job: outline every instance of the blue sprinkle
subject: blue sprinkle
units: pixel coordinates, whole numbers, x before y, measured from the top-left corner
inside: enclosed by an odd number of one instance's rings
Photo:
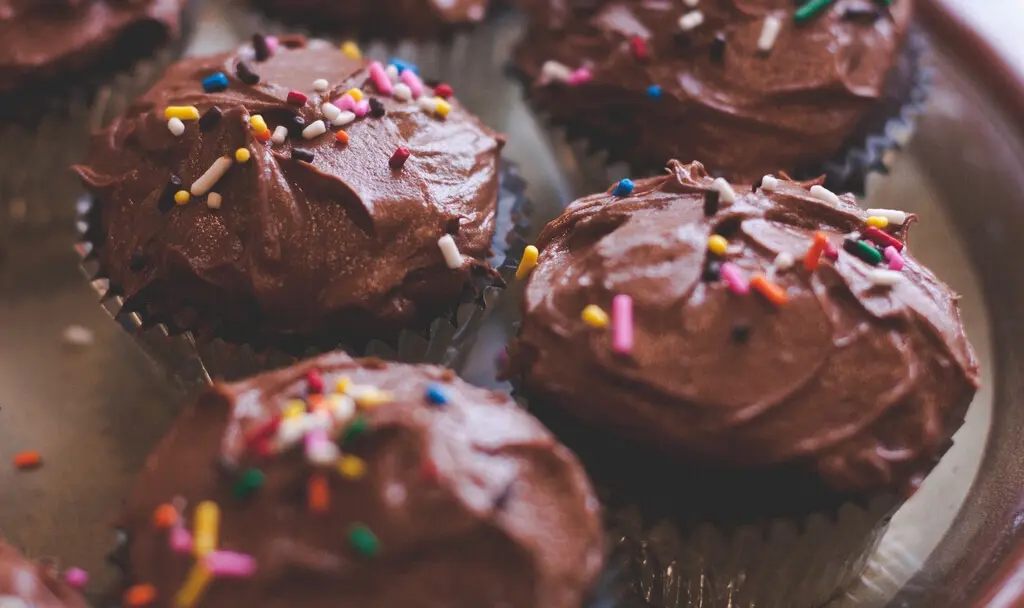
[[[419,70],[416,65],[397,58],[393,58],[389,60],[389,65],[393,65],[397,69],[400,74],[406,70],[411,70],[414,74],[419,75]]]
[[[653,84],[648,87],[646,91],[648,96],[653,99],[659,99],[662,94],[662,88],[658,85]]]
[[[448,403],[448,398],[441,386],[437,384],[431,384],[427,387],[426,394],[426,398],[431,404],[438,405],[444,405]]]
[[[617,197],[625,197],[632,193],[634,186],[633,182],[629,178],[624,178],[618,182],[612,194]]]
[[[217,72],[202,80],[202,85],[205,92],[210,93],[222,91],[228,88],[229,83],[226,75],[222,72]]]

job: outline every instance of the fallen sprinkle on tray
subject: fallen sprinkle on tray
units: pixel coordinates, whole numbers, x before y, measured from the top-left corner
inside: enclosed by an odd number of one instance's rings
[[[138,584],[131,587],[125,591],[123,598],[125,605],[132,608],[137,608],[152,605],[158,596],[155,587],[150,584]]]
[[[35,451],[24,451],[14,455],[13,463],[15,467],[21,470],[28,470],[40,467],[42,463],[41,455]]]
[[[89,328],[79,325],[68,325],[63,332],[63,340],[66,345],[78,348],[82,348],[90,346],[94,341],[94,332]]]

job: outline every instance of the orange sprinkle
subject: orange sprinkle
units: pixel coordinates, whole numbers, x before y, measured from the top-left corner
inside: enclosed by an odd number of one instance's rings
[[[312,394],[307,397],[309,411],[313,412],[322,411],[325,407],[325,400],[323,394]]]
[[[349,143],[349,136],[345,130],[339,130],[336,134],[336,141],[344,145]]]
[[[751,278],[750,283],[750,287],[760,292],[764,297],[777,306],[782,306],[788,301],[788,297],[786,293],[785,289],[776,284],[769,281],[765,276],[758,274]]]
[[[272,135],[269,130],[255,132],[255,138],[261,142],[265,142],[269,141]]]
[[[40,454],[35,451],[24,451],[15,455],[13,462],[16,468],[21,469],[28,469],[37,467],[41,465],[42,461]]]
[[[150,584],[139,584],[131,587],[125,591],[123,598],[125,605],[133,608],[137,608],[151,605],[157,599],[157,592],[154,586]]]
[[[826,235],[819,231],[814,233],[812,244],[807,253],[804,260],[804,266],[806,270],[812,272],[816,270],[819,264],[820,258],[822,254],[826,249],[828,245],[828,240]]]
[[[307,491],[308,508],[315,513],[322,513],[326,512],[329,506],[329,489],[326,476],[322,474],[314,474],[309,479]]]
[[[156,527],[163,529],[170,528],[178,523],[179,519],[179,514],[177,510],[173,505],[165,503],[161,505],[154,511],[153,520]]]

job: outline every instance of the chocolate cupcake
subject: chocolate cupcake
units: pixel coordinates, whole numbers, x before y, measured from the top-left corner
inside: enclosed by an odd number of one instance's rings
[[[894,148],[906,140],[924,90],[924,72],[918,67],[921,42],[910,38],[911,0],[878,3],[868,0],[796,3],[779,0],[712,0],[677,2],[562,2],[531,0],[525,4],[531,19],[525,37],[516,49],[514,63],[536,108],[571,141],[579,141],[577,160],[584,163],[588,182],[608,183],[603,164],[625,161],[636,171],[659,170],[665,158],[700,159],[724,178],[750,182],[767,173],[784,172],[799,179],[827,174],[826,185],[833,190],[862,192],[867,171],[883,170]]]
[[[0,153],[0,235],[5,218],[38,223],[56,216],[68,220],[73,218],[74,206],[69,204],[79,187],[65,167],[77,160],[88,137],[90,122],[102,120],[104,107],[113,98],[128,96],[151,83],[154,62],[165,62],[183,48],[188,4],[187,0],[143,0],[132,2],[109,0],[0,0],[0,117],[0,137],[5,141],[5,151]],[[97,99],[96,94],[102,87],[106,92]]]
[[[6,543],[0,537],[0,605],[4,608],[86,608],[87,604],[77,590],[60,578],[55,567],[50,564],[33,562],[22,555],[13,547]],[[74,568],[65,575],[68,580],[76,584],[84,584],[84,573]]]
[[[894,210],[859,210],[851,195],[837,196],[819,184],[765,176],[754,188],[711,178],[700,163],[671,162],[665,176],[618,184],[613,190],[581,199],[545,228],[536,245],[541,252],[526,289],[523,322],[510,367],[534,410],[579,454],[599,485],[609,489],[609,505],[624,537],[622,548],[640,574],[637,583],[649,603],[661,607],[691,606],[698,596],[745,606],[817,606],[855,579],[895,508],[918,487],[949,445],[978,386],[978,366],[961,324],[954,293],[914,259],[907,249],[907,229],[914,217]]]
[[[486,287],[502,282],[490,262],[497,215],[513,211],[498,204],[518,201],[502,188],[522,188],[521,180],[508,179],[499,157],[505,137],[487,128],[446,92],[409,78],[395,83],[380,64],[352,58],[336,48],[293,37],[274,48],[263,39],[234,53],[185,60],[170,68],[160,82],[109,127],[95,135],[86,162],[75,169],[92,195],[85,238],[111,293],[123,297],[123,314],[137,314],[144,325],[164,324],[172,334],[190,331],[201,345],[216,340],[294,355],[344,346],[361,352],[372,338],[395,343],[403,331],[426,332],[435,320],[452,316],[460,304],[476,302]],[[233,371],[230,375],[252,373],[252,368]]]
[[[577,608],[598,576],[604,556],[599,508],[582,468],[572,454],[507,396],[468,385],[445,368],[354,359],[335,353],[235,384],[213,386],[188,408],[150,458],[128,499],[122,522],[129,540],[128,570],[135,589],[152,588],[161,603],[196,606],[361,606],[369,608],[410,605],[478,608],[482,606]]]

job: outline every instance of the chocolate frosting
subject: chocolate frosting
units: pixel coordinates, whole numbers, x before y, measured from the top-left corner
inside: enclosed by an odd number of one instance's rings
[[[483,0],[349,0],[342,2],[331,0],[251,0],[272,15],[287,21],[306,24],[313,27],[365,38],[383,38],[389,40],[409,39],[420,40],[443,37],[482,21],[487,13],[490,2]]]
[[[505,395],[467,385],[446,368],[391,363],[334,353],[239,383],[214,386],[186,411],[149,459],[130,496],[123,519],[130,541],[130,570],[135,580],[155,585],[163,606],[169,604],[197,560],[191,553],[175,553],[169,545],[168,532],[154,526],[154,512],[162,503],[182,506],[183,528],[193,531],[195,507],[202,501],[213,501],[221,507],[216,549],[242,553],[255,559],[256,572],[246,579],[213,578],[197,606],[325,607],[330,606],[479,608],[483,606],[577,608],[601,569],[603,537],[598,504],[578,460],[541,425]],[[286,422],[272,426],[295,401],[313,408],[322,395],[344,458],[359,458],[366,467],[359,478],[343,478],[335,465],[313,466],[301,444],[283,448]],[[318,474],[330,485],[327,506],[314,514],[307,503],[307,484]],[[265,477],[261,487],[245,498],[235,493],[238,478],[257,466]],[[368,530],[377,540],[372,551],[357,551],[350,536],[352,529]],[[358,398],[368,392],[384,396],[371,408]],[[341,380],[346,393],[334,393]]]
[[[368,76],[367,64],[323,43],[306,46],[303,38],[290,38],[266,61],[256,61],[251,46],[234,53],[185,60],[171,67],[163,79],[108,128],[93,137],[86,163],[75,168],[94,198],[90,233],[101,272],[126,299],[126,309],[141,311],[145,319],[242,342],[333,342],[394,335],[398,330],[423,325],[453,308],[477,278],[494,276],[486,261],[494,231],[498,192],[499,154],[505,138],[484,126],[453,100],[446,120],[420,107],[417,100],[403,101],[377,93]],[[283,144],[258,141],[249,117],[261,114],[271,131],[300,117],[307,126],[322,118],[321,104],[338,99],[358,86],[378,109],[344,126],[349,143],[338,143],[332,131],[308,140],[296,129]],[[174,205],[172,176],[180,177],[185,191],[221,157],[233,157],[240,147],[252,154],[247,163],[235,162],[213,188],[223,200],[220,209],[208,208],[209,196],[193,196],[186,205]],[[196,106],[205,120],[188,122],[180,138],[171,134],[164,111],[167,106]],[[449,269],[437,242],[449,232],[462,256],[461,266]],[[229,85],[221,92],[205,93],[201,81],[217,71],[225,74]],[[402,146],[412,152],[402,168],[391,168],[389,159]],[[258,85],[244,84],[238,77],[239,64],[259,77]],[[287,101],[291,90],[309,96],[301,105]],[[316,79],[328,80],[328,91],[319,94],[312,85]],[[214,106],[222,113],[218,122],[205,124]],[[313,154],[312,161],[302,160],[303,150]]]
[[[527,34],[516,50],[515,63],[530,85],[529,95],[553,123],[567,127],[570,137],[585,137],[614,160],[624,160],[636,167],[661,167],[665,158],[700,159],[727,177],[749,182],[775,170],[796,171],[816,167],[852,146],[861,147],[877,120],[872,114],[886,93],[886,81],[906,37],[912,11],[911,0],[897,0],[888,6],[868,0],[839,0],[805,23],[795,23],[793,0],[703,0],[694,6],[682,1],[611,1],[529,0],[525,3],[531,19]],[[542,65],[553,60],[573,70],[587,67],[592,77],[587,83],[572,85],[542,77]],[[769,52],[758,50],[758,40],[768,16],[779,18],[782,28]],[[681,31],[680,17],[699,10],[704,22],[687,32]],[[648,57],[640,59],[633,49],[633,39],[641,40]],[[725,38],[720,57],[716,58],[716,35]],[[657,98],[648,93],[653,84],[661,89]],[[869,10],[868,16],[852,17],[856,10]]]
[[[58,578],[58,573],[52,565],[30,561],[19,553],[16,549],[0,539],[0,606],[7,608],[86,608],[87,604],[79,594]]]
[[[780,179],[774,191],[735,186],[736,200],[705,216],[704,199],[714,183],[700,163],[670,162],[667,175],[638,181],[632,194],[621,198],[605,192],[581,199],[546,227],[536,243],[542,254],[526,288],[524,320],[511,362],[528,396],[558,408],[589,424],[681,457],[680,461],[745,470],[798,469],[812,474],[834,492],[867,495],[914,489],[948,445],[978,385],[978,366],[962,327],[954,294],[904,248],[905,266],[894,286],[878,284],[871,265],[844,249],[844,239],[865,228],[866,214],[845,194],[836,205],[810,194],[806,184]],[[634,345],[628,354],[613,353],[610,328],[597,329],[581,321],[581,311],[591,303],[609,312],[615,294],[632,296]],[[740,296],[718,278],[718,263],[728,260],[747,279],[760,272],[789,298],[785,304],[774,305],[757,290]],[[816,270],[808,272],[802,263],[816,230],[826,234],[836,259],[823,255]],[[710,236],[723,234],[730,244],[723,259],[707,251]],[[782,252],[797,260],[792,269],[774,260]],[[907,223],[887,229],[905,243]]]
[[[120,62],[121,58],[109,56],[112,52],[132,54],[134,59],[140,59],[162,43],[179,36],[180,14],[185,3],[181,0],[0,0],[0,93],[13,91],[39,81],[66,75],[70,78],[78,78],[77,70],[94,70],[96,61]]]

